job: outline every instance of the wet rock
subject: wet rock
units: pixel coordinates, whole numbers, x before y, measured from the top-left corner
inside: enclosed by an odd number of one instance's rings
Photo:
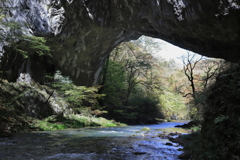
[[[177,132],[172,133],[174,132],[169,133],[170,137],[171,136],[181,135],[183,133]]]
[[[13,144],[17,144],[19,142],[15,141],[10,142]]]
[[[201,123],[201,121],[189,121],[191,122],[181,125],[177,125],[174,127],[188,128],[189,128],[200,125]]]
[[[173,146],[173,144],[169,142],[168,142],[166,143],[165,144],[165,145],[172,146]]]
[[[133,152],[133,154],[138,155],[146,154],[148,152],[144,152],[138,151],[137,152]]]
[[[180,136],[183,134],[179,132],[175,132],[167,133],[169,132],[165,132],[163,133],[159,133],[155,136],[157,136],[164,139],[169,139],[170,138],[171,140],[172,136]]]
[[[168,135],[163,133],[158,133],[157,136],[164,139],[168,138]]]
[[[168,139],[172,142],[182,144],[183,142],[182,138],[179,136],[175,138],[171,137],[168,137]]]

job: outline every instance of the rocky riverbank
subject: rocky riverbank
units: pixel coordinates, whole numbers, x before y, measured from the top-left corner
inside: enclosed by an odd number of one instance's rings
[[[13,133],[22,132],[26,132],[40,130],[56,130],[70,128],[76,128],[90,126],[118,126],[125,125],[112,120],[108,120],[102,117],[94,116],[103,113],[103,112],[97,109],[93,110],[90,108],[83,108],[79,114],[73,113],[72,109],[68,106],[71,105],[68,103],[51,88],[45,85],[40,85],[37,83],[10,83],[5,80],[0,80],[0,136],[3,137],[11,136]]]
[[[191,153],[192,155],[190,148],[193,147],[194,147],[194,143],[196,143],[196,139],[198,139],[199,133],[201,126],[201,121],[189,121],[191,122],[182,125],[178,125],[174,127],[179,127],[187,129],[189,134],[177,134],[179,133],[171,134],[173,133],[168,134],[168,138],[171,142],[180,144],[183,148],[182,151],[185,151],[177,157],[180,159],[182,159],[187,160],[191,158]],[[177,135],[174,137],[172,137],[172,135]]]

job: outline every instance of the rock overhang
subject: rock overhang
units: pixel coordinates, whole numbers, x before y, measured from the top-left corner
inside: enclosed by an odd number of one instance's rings
[[[22,19],[21,23],[24,23],[27,30],[38,36],[43,36],[47,37],[48,43],[52,50],[52,61],[56,67],[62,71],[64,75],[70,76],[77,85],[90,85],[97,84],[100,72],[106,58],[113,48],[122,42],[137,38],[143,35],[161,39],[185,49],[210,57],[223,58],[229,61],[236,62],[240,61],[240,40],[239,36],[240,27],[239,22],[240,18],[239,5],[239,0],[214,0],[210,1],[206,0],[202,1],[198,0],[152,0],[148,1],[142,0],[134,0],[130,1],[124,0],[51,0],[38,1],[38,0],[17,1],[9,0],[7,6],[14,9],[11,14],[11,19],[18,21]]]

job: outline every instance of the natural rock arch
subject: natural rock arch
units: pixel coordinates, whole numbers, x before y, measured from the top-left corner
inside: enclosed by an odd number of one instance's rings
[[[52,50],[52,61],[65,75],[69,75],[77,85],[91,85],[97,83],[104,61],[107,56],[116,45],[122,42],[137,38],[143,35],[159,38],[178,46],[198,53],[206,56],[223,58],[230,61],[235,62],[240,61],[240,38],[239,29],[240,11],[240,0],[148,0],[82,0],[9,0],[0,2],[1,6],[8,15],[6,20],[16,21],[24,25],[25,32],[34,34],[34,35],[47,37],[48,43]],[[10,31],[4,30],[6,33]]]

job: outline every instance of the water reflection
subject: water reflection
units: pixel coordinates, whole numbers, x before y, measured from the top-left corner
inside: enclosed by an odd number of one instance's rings
[[[182,147],[174,143],[171,146],[165,145],[168,140],[156,136],[156,134],[166,132],[180,132],[185,133],[186,131],[180,128],[174,128],[175,125],[183,124],[185,122],[166,122],[156,125],[143,125],[119,127],[97,128],[91,128],[71,129],[59,131],[49,131],[29,133],[21,133],[12,138],[0,138],[0,160],[26,160],[30,159],[37,160],[70,160],[123,160],[157,160],[161,159],[172,160],[176,160],[178,155],[183,152],[177,150]],[[149,132],[140,130],[145,127],[152,129]]]

